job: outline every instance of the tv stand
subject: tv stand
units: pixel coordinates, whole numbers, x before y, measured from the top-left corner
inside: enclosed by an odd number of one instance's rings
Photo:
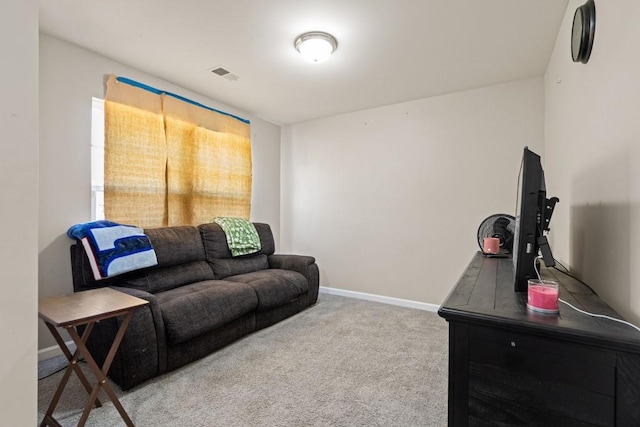
[[[561,303],[559,315],[544,315],[528,311],[526,307],[526,292],[513,292],[512,258],[486,258],[478,251],[437,313],[449,322],[449,361],[448,426],[488,425],[495,426],[562,426],[585,425],[610,426],[640,426],[640,332],[630,327],[609,320],[595,318],[581,314]],[[542,268],[542,278],[558,281],[561,298],[581,309],[620,318],[621,317],[585,286],[558,271]]]

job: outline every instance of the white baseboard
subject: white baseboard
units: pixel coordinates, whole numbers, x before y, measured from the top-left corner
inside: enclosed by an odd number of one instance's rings
[[[437,312],[440,307],[439,305],[390,297],[366,293],[359,292],[321,286],[319,289],[321,293],[336,295],[365,300],[383,303],[393,305],[411,308],[433,312]]]
[[[53,346],[38,350],[38,362],[43,361],[58,356],[63,355],[61,348],[57,345]],[[72,353],[75,351],[76,347],[72,340],[65,342],[68,347]]]

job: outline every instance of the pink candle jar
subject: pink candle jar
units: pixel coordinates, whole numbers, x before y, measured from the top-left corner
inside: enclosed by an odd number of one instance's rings
[[[534,280],[532,279],[528,281],[528,297],[527,308],[531,310],[546,313],[559,313],[558,304],[558,285],[555,281],[541,280]]]
[[[500,238],[488,237],[483,239],[483,252],[486,254],[498,254],[500,250]]]

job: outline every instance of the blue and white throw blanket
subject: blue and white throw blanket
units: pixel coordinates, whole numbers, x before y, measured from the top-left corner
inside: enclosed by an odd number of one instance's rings
[[[74,225],[68,229],[67,234],[70,238],[75,239],[82,243],[90,263],[96,281],[134,270],[157,265],[156,254],[149,239],[139,227],[124,225],[104,220]]]

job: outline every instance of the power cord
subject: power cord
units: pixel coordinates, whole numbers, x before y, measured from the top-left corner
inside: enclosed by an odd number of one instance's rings
[[[558,264],[564,269],[563,273],[569,273],[569,269],[557,259],[554,258],[554,262]],[[554,267],[555,269],[555,266]]]
[[[587,287],[592,292],[596,295],[598,295],[589,285],[580,279],[571,274],[568,268],[561,263],[561,262],[554,258],[555,263],[559,264],[563,269],[564,270],[561,270],[555,266],[553,266],[554,269],[567,276],[577,281]]]
[[[640,331],[640,327],[637,326],[629,322],[619,319],[614,318],[606,315],[598,314],[593,313],[582,310],[576,307],[560,298],[558,298],[558,301],[581,313],[592,317],[608,319],[609,320],[627,325],[639,331]],[[539,256],[534,259],[534,269],[539,280],[542,280],[539,272],[537,266],[537,260],[542,259],[542,256]],[[577,279],[575,279],[583,284],[585,283]],[[568,274],[567,275],[573,278],[574,277]],[[591,289],[586,283],[585,285]]]

